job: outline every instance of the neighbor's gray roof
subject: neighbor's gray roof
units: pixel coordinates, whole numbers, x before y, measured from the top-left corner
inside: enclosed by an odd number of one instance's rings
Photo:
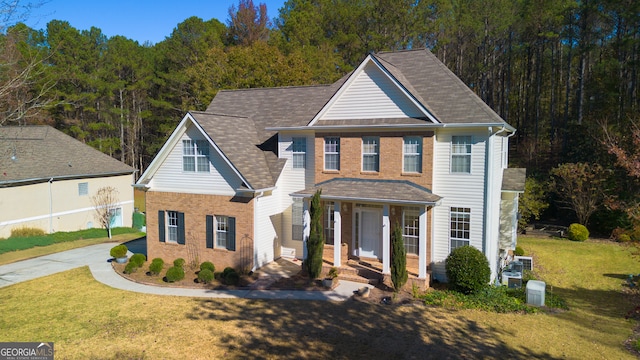
[[[36,183],[52,179],[99,177],[133,173],[135,169],[49,126],[0,126],[0,186],[13,186],[25,183]],[[11,159],[15,153],[15,160]]]
[[[322,193],[321,198],[329,200],[353,200],[392,203],[419,204],[433,204],[438,202],[442,198],[434,194],[428,189],[406,180],[383,180],[348,178],[335,178],[317,184],[310,188],[295,193],[293,194],[303,197],[311,197],[317,190],[321,189]]]
[[[503,170],[502,191],[521,192],[525,192],[526,168],[508,168]]]
[[[261,150],[258,145],[262,143],[259,139],[257,130],[254,121],[245,117],[219,115],[192,111],[191,115],[205,131],[228,159],[239,171],[253,189],[261,189],[273,187],[286,161],[278,158],[275,153]]]

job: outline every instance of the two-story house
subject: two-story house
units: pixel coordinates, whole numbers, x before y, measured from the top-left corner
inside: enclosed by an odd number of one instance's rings
[[[369,54],[354,71],[332,85],[219,91],[205,112],[188,112],[136,185],[146,190],[149,256],[170,260],[180,257],[211,261],[218,267],[233,266],[249,270],[258,268],[281,256],[305,257],[305,241],[309,232],[308,200],[318,190],[322,191],[325,234],[325,260],[333,266],[344,267],[347,259],[368,260],[379,263],[383,274],[390,274],[390,235],[394,226],[402,227],[410,274],[425,282],[435,278],[445,280],[444,262],[451,250],[464,245],[475,246],[486,255],[495,278],[503,260],[516,244],[518,194],[524,189],[524,169],[507,169],[509,137],[516,131],[495,113],[429,51],[422,50]]]

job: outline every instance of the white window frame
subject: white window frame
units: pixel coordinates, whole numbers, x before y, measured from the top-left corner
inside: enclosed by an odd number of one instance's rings
[[[200,172],[204,173],[210,171],[209,158],[209,143],[205,140],[200,140],[182,139],[183,149],[182,156],[183,172]]]
[[[89,190],[89,186],[88,182],[80,182],[82,183],[78,183],[78,195],[81,196],[88,196]]]
[[[178,243],[178,211],[172,211],[168,210],[165,212],[166,220],[165,218],[166,236],[166,242]]]
[[[304,236],[304,204],[303,199],[299,198],[293,198],[292,209],[292,240],[302,241]]]
[[[470,245],[470,241],[471,209],[462,207],[450,207],[450,214],[450,251],[466,245]]]
[[[306,137],[292,137],[292,143],[291,147],[292,151],[292,167],[295,169],[306,169],[306,152],[307,148],[306,143]]]
[[[422,137],[418,136],[406,136],[403,140],[403,173],[422,173]],[[408,164],[412,163],[407,159],[414,159],[414,168],[408,168]]]
[[[215,234],[214,235],[214,247],[217,248],[227,249],[228,244],[227,244],[229,228],[229,217],[227,216],[215,215],[214,220],[215,218],[214,230]]]
[[[419,208],[415,207],[407,207],[403,209],[402,221],[403,223],[402,227],[403,231],[403,240],[405,248],[407,254],[419,255],[419,251],[420,217],[420,212]]]
[[[335,208],[335,204],[332,202],[326,202],[324,208],[325,214],[324,218],[325,244],[330,245],[334,245],[335,241],[334,234],[335,216],[334,214]]]
[[[451,147],[451,159],[450,172],[460,174],[471,174],[472,146],[473,140],[472,136],[468,135],[462,136],[452,136]],[[466,163],[463,162],[463,168],[460,163],[464,159],[466,159]]]
[[[335,171],[340,171],[340,137],[324,137],[324,170]]]
[[[373,136],[363,136],[362,139],[362,172],[379,172],[380,166],[380,161],[379,157],[380,151],[380,138]],[[373,159],[374,169],[370,169],[365,167],[366,159]],[[373,145],[373,149],[371,149],[371,145]]]

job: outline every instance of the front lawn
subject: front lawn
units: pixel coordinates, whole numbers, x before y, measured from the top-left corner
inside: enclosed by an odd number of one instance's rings
[[[220,358],[321,358],[342,359],[365,358],[466,358],[631,359],[637,358],[623,347],[638,321],[625,319],[625,315],[636,304],[636,298],[624,292],[625,277],[630,273],[640,273],[640,266],[634,248],[607,242],[576,243],[563,240],[522,238],[520,244],[539,266],[538,275],[568,302],[569,311],[530,314],[514,313],[502,314],[479,310],[460,310],[424,305],[386,305],[355,301],[339,303],[316,301],[205,299],[147,295],[112,289],[93,280],[86,267],[0,289],[0,301],[3,305],[3,315],[0,319],[0,341],[55,341],[56,358],[73,359],[100,358],[197,359]]]

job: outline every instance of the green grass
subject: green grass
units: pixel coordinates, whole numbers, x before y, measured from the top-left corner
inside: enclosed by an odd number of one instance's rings
[[[54,244],[79,240],[86,239],[104,238],[107,234],[105,229],[97,229],[91,229],[69,232],[58,232],[51,234],[38,236],[18,237],[11,237],[0,241],[0,255],[8,252],[24,250],[36,247],[48,246]],[[138,230],[131,228],[119,227],[112,229],[112,235],[115,236],[125,234],[139,234]]]

